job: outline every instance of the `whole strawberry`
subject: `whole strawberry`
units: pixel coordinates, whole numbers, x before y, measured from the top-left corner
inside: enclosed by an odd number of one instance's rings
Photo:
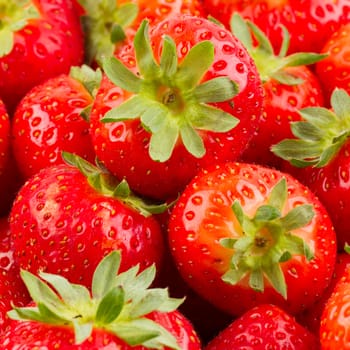
[[[260,79],[257,73],[255,64],[239,40],[226,30],[217,24],[204,18],[183,15],[174,16],[151,27],[144,21],[136,34],[133,46],[127,46],[118,53],[118,57],[104,60],[104,69],[107,76],[103,80],[91,113],[91,132],[96,154],[106,168],[119,178],[126,178],[131,188],[142,195],[163,200],[177,195],[194,175],[205,165],[235,159],[243,152],[252,136],[261,112],[263,98]]]
[[[119,271],[122,254],[117,250],[107,255],[98,265],[94,273],[91,284],[88,288],[82,285],[72,284],[66,279],[56,274],[41,273],[38,277],[25,270],[21,270],[21,275],[27,286],[33,301],[28,307],[16,307],[8,314],[13,319],[0,339],[2,350],[13,350],[21,348],[22,350],[45,349],[88,350],[107,349],[134,350],[158,349],[171,350],[200,350],[200,342],[191,324],[177,309],[183,300],[169,297],[166,289],[150,288],[156,273],[154,266],[149,267],[140,273],[139,266],[135,266],[123,272]]]
[[[61,274],[74,282],[89,285],[92,273],[101,258],[112,250],[120,250],[123,257],[122,270],[137,264],[143,269],[154,263],[159,269],[163,253],[163,238],[159,224],[150,213],[154,207],[146,203],[131,193],[125,181],[119,182],[107,172],[72,154],[65,154],[65,158],[70,164],[62,164],[45,168],[28,180],[19,191],[10,213],[10,223],[13,240],[15,258],[20,267],[35,273],[40,270]]]
[[[84,54],[84,40],[79,17],[71,0],[21,0],[17,1],[2,1],[1,10],[1,36],[0,61],[0,95],[8,109],[9,113],[12,114],[18,102],[31,88],[49,78],[62,73],[68,73],[71,66],[83,64]]]
[[[318,338],[301,325],[291,316],[282,309],[272,304],[262,304],[251,309],[236,319],[227,327],[218,334],[204,349],[207,350],[225,350],[230,349],[241,350],[252,349],[256,350],[277,349],[300,350],[319,350],[319,345]]]
[[[45,167],[63,163],[61,152],[64,151],[76,154],[91,162],[96,158],[89,132],[89,124],[88,117],[83,114],[88,114],[88,110],[93,102],[94,92],[100,81],[101,71],[94,71],[85,65],[81,67],[72,67],[69,74],[61,74],[47,80],[31,89],[23,98],[18,105],[14,114],[11,132],[14,156],[23,178],[27,179]]]

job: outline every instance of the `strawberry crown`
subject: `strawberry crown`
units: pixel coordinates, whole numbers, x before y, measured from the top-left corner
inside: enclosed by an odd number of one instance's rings
[[[249,284],[251,288],[259,292],[264,292],[264,276],[269,281],[276,291],[287,299],[287,288],[283,272],[280,264],[291,259],[293,254],[305,256],[310,261],[313,257],[313,253],[303,239],[296,235],[292,234],[292,231],[303,227],[310,223],[314,215],[313,205],[309,204],[298,205],[292,209],[285,215],[282,214],[288,196],[287,183],[284,176],[273,188],[270,194],[267,204],[259,207],[252,218],[248,217],[244,212],[242,207],[238,200],[233,203],[232,209],[244,234],[239,239],[225,238],[220,242],[224,247],[235,250],[231,260],[230,268],[221,278],[226,282],[232,284],[236,284],[249,273]]]
[[[290,40],[290,36],[288,30],[283,26],[281,26],[283,34],[283,37],[280,50],[278,54],[275,54],[271,43],[266,35],[255,24],[248,20],[244,20],[240,14],[234,13],[231,18],[230,23],[232,33],[242,42],[253,59],[256,65],[262,81],[263,82],[273,79],[283,84],[290,85],[295,85],[303,83],[302,79],[294,76],[283,68],[294,66],[309,65],[318,62],[327,56],[327,54],[308,53],[304,52],[296,53],[287,56]],[[255,44],[253,38],[256,40],[257,44]]]
[[[177,350],[181,349],[174,336],[159,324],[146,317],[150,313],[154,311],[163,312],[170,312],[177,309],[184,299],[170,298],[166,289],[156,288],[150,288],[155,276],[155,267],[151,266],[139,273],[139,266],[135,266],[124,272],[119,272],[121,257],[120,251],[113,251],[103,258],[95,270],[92,281],[91,292],[83,285],[72,284],[65,278],[59,275],[41,272],[38,277],[27,271],[21,270],[21,276],[36,306],[22,307],[15,307],[7,313],[9,317],[16,320],[41,322],[57,326],[63,325],[73,327],[75,335],[75,344],[80,344],[90,337],[94,328],[102,329],[115,335],[131,346],[141,345],[148,348],[159,349],[166,347]]]
[[[144,216],[147,217],[153,214],[163,213],[167,208],[174,203],[166,204],[160,204],[147,201],[140,197],[139,197],[132,192],[126,180],[124,179],[120,181],[107,171],[100,162],[96,158],[96,166],[85,160],[79,156],[68,152],[62,152],[62,158],[66,163],[79,169],[79,170],[86,178],[89,184],[98,192],[110,197],[116,198],[128,206],[136,210]]]
[[[271,147],[272,152],[278,156],[288,161],[295,166],[300,167],[312,166],[319,167],[326,166],[337,154],[344,144],[349,139],[350,133],[350,96],[345,90],[336,88],[331,95],[331,109],[323,107],[309,107],[301,109],[299,112],[303,120],[291,123],[291,130],[296,139],[285,139]]]
[[[181,63],[179,65],[175,41],[169,36],[164,36],[163,47],[159,65],[155,60],[148,35],[148,23],[145,19],[140,26],[134,38],[134,43],[137,65],[141,76],[136,75],[127,68],[115,57],[107,58],[103,61],[103,69],[110,80],[116,85],[134,94],[127,101],[107,112],[101,122],[113,122],[139,118],[144,129],[151,133],[149,149],[149,155],[153,160],[163,162],[169,159],[177,142],[180,137],[187,151],[197,158],[203,157],[206,151],[199,130],[205,130],[217,132],[227,132],[237,125],[238,119],[222,110],[208,104],[232,99],[237,93],[237,84],[227,77],[219,77],[200,83],[203,77],[210,67],[214,59],[214,45],[209,41],[203,41],[193,46]]]
[[[85,57],[87,63],[91,64],[94,59],[100,64],[103,57],[109,57],[113,55],[115,49],[115,45],[126,38],[125,29],[130,26],[137,16],[138,12],[138,7],[135,3],[129,2],[119,5],[117,0],[78,0],[85,11],[85,13],[82,17],[82,22],[85,35],[86,44]]]
[[[0,58],[8,54],[12,51],[14,43],[14,33],[20,30],[25,27],[30,19],[39,18],[39,13],[37,9],[32,2],[33,1],[23,0],[12,1],[6,0],[0,0],[0,43],[1,41],[0,50]]]

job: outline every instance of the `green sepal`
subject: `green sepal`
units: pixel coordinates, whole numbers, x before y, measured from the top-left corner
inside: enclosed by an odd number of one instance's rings
[[[223,274],[222,279],[227,283],[236,284],[244,277],[249,275],[249,284],[252,289],[259,292],[263,292],[265,287],[264,282],[266,278],[275,290],[285,298],[287,298],[287,288],[283,272],[280,264],[292,258],[294,254],[304,256],[310,261],[313,257],[313,253],[303,239],[293,234],[292,231],[303,227],[309,224],[315,215],[312,205],[305,204],[296,206],[284,215],[283,213],[288,194],[287,183],[285,177],[282,177],[271,190],[267,203],[258,207],[253,217],[249,217],[245,214],[241,203],[237,200],[233,201],[232,208],[242,233],[240,237],[236,238],[227,237],[220,240],[220,244],[226,248],[234,251],[231,260],[230,269]]]
[[[106,293],[101,300],[99,304],[97,309],[95,319],[96,317],[96,323],[103,325],[108,324],[114,321],[120,314],[124,306],[125,298],[125,294],[123,288],[120,286],[115,286]]]
[[[295,138],[291,139],[286,139],[272,146],[271,149],[274,154],[290,162],[294,165],[300,167],[312,166],[319,167],[326,166],[338,153],[350,135],[350,97],[345,90],[336,88],[332,94],[331,99],[331,109],[323,107],[308,107],[300,110],[300,115],[304,120],[291,123],[291,130]]]
[[[94,69],[89,66],[85,64],[81,66],[72,66],[70,69],[69,75],[76,80],[82,83],[83,85],[90,94],[94,98],[97,92],[97,91],[100,86],[102,79],[103,74],[100,68]]]
[[[282,41],[279,53],[276,56],[272,45],[268,38],[262,30],[252,22],[244,19],[240,14],[234,13],[231,18],[230,23],[230,27],[232,32],[244,45],[256,64],[260,77],[263,82],[273,79],[285,85],[297,85],[303,83],[302,79],[298,78],[286,71],[286,67],[300,66],[313,64],[323,59],[329,55],[323,54],[303,52],[287,55],[290,41],[290,37],[289,33],[285,27],[281,25],[282,33]],[[257,45],[254,46],[253,37],[256,39]]]
[[[97,191],[105,195],[118,199],[128,206],[133,208],[145,217],[147,217],[153,214],[158,214],[164,212],[169,206],[165,203],[159,203],[144,199],[134,194],[130,189],[125,179],[120,181],[117,179],[104,168],[99,166],[98,159],[95,166],[81,157],[75,154],[67,152],[62,152],[62,158],[66,163],[79,169],[81,173],[85,176],[89,184]]]
[[[79,321],[79,319],[73,319],[72,321],[72,325],[74,329],[75,339],[75,344],[79,345],[89,338],[93,330],[93,323],[89,322],[82,324]]]

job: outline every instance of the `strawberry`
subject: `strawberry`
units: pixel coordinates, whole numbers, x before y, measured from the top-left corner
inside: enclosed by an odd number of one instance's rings
[[[222,350],[233,349],[237,350],[250,349],[258,350],[275,349],[304,350],[319,350],[318,338],[302,326],[291,316],[282,309],[272,304],[263,304],[250,309],[234,321],[217,335],[203,350]]]
[[[0,176],[2,175],[6,166],[7,161],[9,152],[10,144],[10,121],[9,116],[7,112],[6,107],[1,99],[0,100]]]
[[[101,71],[95,72],[87,66],[72,68],[70,74],[62,74],[49,79],[30,90],[20,102],[15,111],[11,130],[14,153],[19,169],[25,179],[29,178],[43,168],[52,165],[63,163],[61,152],[65,151],[77,154],[91,162],[96,158],[89,132],[89,122],[81,116],[92,103],[94,91],[99,84]]]
[[[289,174],[259,165],[229,162],[210,167],[198,173],[181,194],[172,211],[169,221],[169,245],[177,267],[185,281],[200,295],[217,307],[236,316],[259,304],[272,303],[281,307],[293,315],[309,307],[317,300],[330,282],[336,260],[336,238],[330,218],[322,204],[313,193]]]
[[[289,33],[285,30],[282,44],[278,55],[274,53],[271,43],[264,33],[255,25],[251,22],[244,19],[237,13],[232,16],[231,22],[231,30],[243,43],[254,60],[263,83],[264,95],[262,116],[249,147],[245,151],[241,157],[242,161],[262,164],[280,168],[281,159],[273,154],[270,149],[271,145],[292,136],[289,125],[291,121],[300,120],[299,109],[308,106],[323,106],[323,95],[320,84],[316,76],[307,65],[317,62],[326,56],[315,53],[297,53],[290,55],[285,55],[289,45]]]
[[[16,307],[8,314],[13,319],[1,339],[3,350],[28,349],[63,349],[90,350],[103,349],[144,350],[149,349],[200,350],[200,342],[190,322],[180,313],[176,309],[182,300],[169,297],[166,289],[150,288],[155,272],[154,265],[139,273],[139,266],[135,266],[124,272],[119,271],[122,253],[115,251],[106,256],[99,264],[94,273],[90,290],[82,285],[71,284],[68,280],[57,274],[40,273],[40,278],[25,270],[21,270],[21,275],[26,284],[34,302],[27,307]]]
[[[20,271],[18,266],[15,262],[13,249],[11,245],[11,233],[7,217],[1,217],[0,220],[0,294],[0,335],[3,331],[8,321],[7,313],[12,307],[12,303],[13,303],[19,306],[24,306],[30,301],[30,297],[20,276]]]
[[[321,350],[343,349],[342,350],[350,349],[350,340],[349,332],[350,328],[349,305],[350,283],[350,267],[348,266],[341,277],[337,282],[331,295],[326,303],[321,317],[320,330],[320,334]]]
[[[330,105],[330,98],[332,93],[336,87],[346,90],[349,95],[350,93],[350,62],[349,58],[350,34],[350,22],[339,27],[338,30],[333,33],[323,47],[321,51],[323,53],[327,53],[328,55],[325,59],[317,63],[315,68],[323,89],[325,96],[326,107]]]
[[[236,159],[243,151],[251,137],[261,112],[262,98],[261,82],[251,58],[239,40],[219,25],[203,18],[183,15],[173,17],[149,28],[145,20],[135,36],[134,46],[127,46],[119,53],[117,58],[105,59],[103,67],[106,75],[97,94],[91,114],[91,132],[96,154],[106,168],[119,178],[126,178],[132,190],[142,195],[162,200],[176,196],[201,167],[213,163]]]
[[[82,64],[84,55],[84,40],[78,14],[71,0],[33,0],[3,1],[1,7],[1,37],[2,43],[0,51],[0,94],[11,116],[19,100],[33,87],[49,78],[62,73],[68,73],[71,66]]]
[[[325,206],[332,220],[336,232],[339,250],[342,251],[346,242],[350,242],[348,224],[350,213],[350,205],[347,182],[349,177],[350,161],[349,155],[350,149],[349,137],[350,133],[350,96],[344,89],[335,89],[331,98],[331,108],[317,107],[303,108],[300,112],[304,121],[295,122],[291,124],[294,139],[285,139],[272,147],[273,152],[292,164],[284,166],[285,171],[290,172],[315,193]]]
[[[350,17],[350,5],[348,0],[239,0],[203,0],[204,7],[208,14],[212,16],[229,28],[229,24],[232,14],[236,12],[240,13],[243,17],[250,20],[254,23],[268,36],[277,52],[283,40],[283,33],[282,26],[286,27],[291,34],[291,41],[288,52],[290,53],[299,52],[319,52],[329,36],[343,24],[348,22]]]
[[[122,270],[137,264],[143,269],[154,263],[159,269],[163,252],[163,239],[159,223],[150,215],[150,211],[157,209],[137,198],[130,191],[125,181],[119,182],[105,171],[75,155],[65,153],[65,159],[69,164],[61,164],[45,168],[28,180],[19,191],[10,213],[10,222],[16,261],[20,267],[35,273],[40,270],[61,274],[74,282],[89,284],[93,271],[102,257],[112,250],[120,249],[123,257]]]

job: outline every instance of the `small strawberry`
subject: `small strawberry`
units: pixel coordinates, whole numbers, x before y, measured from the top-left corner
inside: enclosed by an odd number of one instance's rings
[[[1,28],[0,33],[1,37],[0,60],[0,95],[8,109],[11,116],[19,100],[33,87],[49,78],[62,73],[68,73],[71,66],[82,64],[84,55],[84,40],[79,17],[71,0],[19,0],[15,1],[1,1]]]
[[[121,250],[123,258],[122,270],[139,263],[142,269],[155,263],[159,270],[163,252],[163,237],[159,224],[149,212],[160,208],[146,203],[131,193],[125,181],[119,182],[104,170],[87,162],[75,155],[64,153],[67,163],[44,168],[26,182],[19,191],[10,212],[10,222],[16,261],[20,267],[35,273],[40,270],[61,274],[73,281],[89,285],[93,271],[102,257],[112,250]]]
[[[181,194],[172,211],[169,221],[169,245],[177,267],[182,277],[197,293],[217,307],[230,314],[236,316],[259,304],[272,303],[283,308],[292,314],[296,314],[309,307],[319,298],[330,282],[336,259],[336,238],[332,223],[323,205],[312,192],[289,174],[259,165],[229,162],[212,166],[198,173]]]
[[[34,302],[27,307],[16,307],[8,314],[13,319],[0,339],[3,350],[28,349],[57,349],[94,350],[98,349],[143,350],[149,349],[200,350],[200,342],[191,324],[177,309],[182,300],[169,297],[166,289],[150,288],[156,272],[153,265],[139,273],[139,266],[135,266],[124,272],[119,271],[122,253],[115,251],[107,255],[96,268],[89,289],[82,285],[72,284],[66,279],[59,275],[40,272],[39,278],[25,270],[21,270],[21,275],[28,288]]]
[[[176,196],[196,173],[205,165],[235,159],[241,154],[252,136],[256,123],[260,116],[263,98],[260,79],[257,74],[256,67],[246,50],[237,38],[217,24],[201,17],[184,16],[174,16],[150,28],[145,20],[136,34],[133,46],[128,46],[119,52],[117,58],[106,59],[103,67],[107,76],[103,80],[91,113],[91,132],[96,154],[106,168],[119,178],[126,178],[132,190],[145,196],[162,200]]]
[[[249,310],[234,321],[205,346],[204,350],[226,350],[230,349],[241,350],[251,349],[258,350],[276,349],[301,350],[319,350],[318,338],[301,325],[291,316],[282,309],[272,304],[262,304]]]
[[[49,79],[30,90],[20,102],[15,111],[11,130],[14,155],[22,176],[26,179],[37,173],[41,169],[48,166],[64,163],[60,152],[64,151],[76,154],[91,162],[96,158],[89,132],[89,122],[83,118],[84,114],[93,102],[94,92],[99,85],[101,78],[100,70],[94,71],[86,65],[79,67],[72,67],[69,74],[62,74]]]

